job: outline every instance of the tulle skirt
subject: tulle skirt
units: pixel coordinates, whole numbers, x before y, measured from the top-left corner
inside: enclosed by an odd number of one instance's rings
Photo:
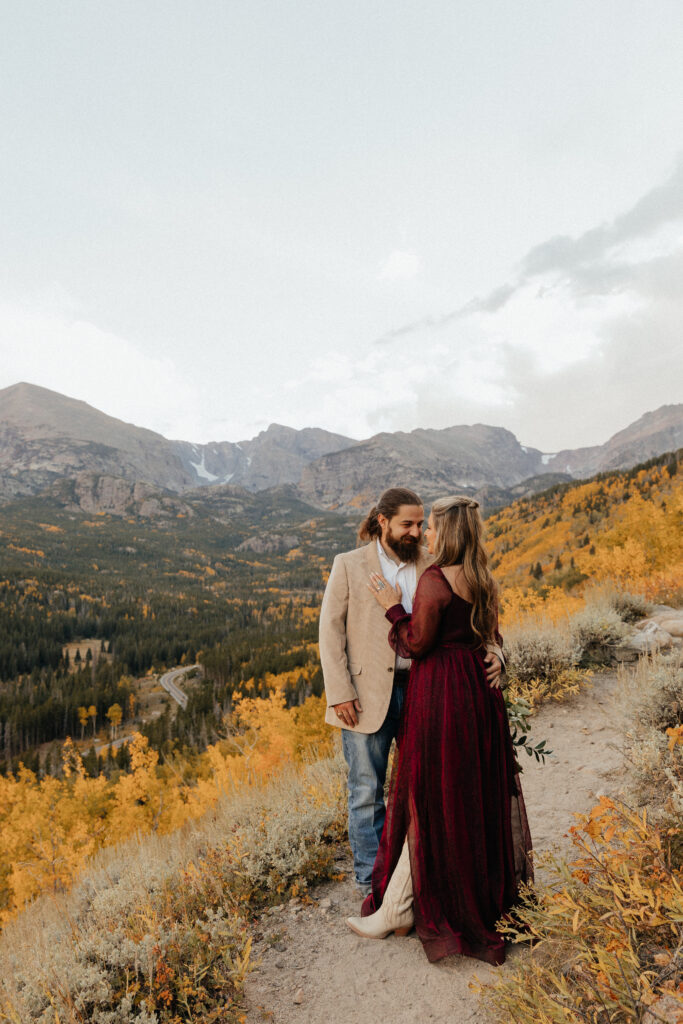
[[[409,843],[416,929],[430,962],[452,954],[465,954],[496,965],[504,961],[504,942],[494,926],[514,905],[521,881],[532,881],[531,841],[502,691],[488,685],[482,653],[458,644],[442,644],[421,660],[413,661],[390,785],[385,826],[373,872],[372,891],[362,906],[364,917],[378,909],[407,835]]]

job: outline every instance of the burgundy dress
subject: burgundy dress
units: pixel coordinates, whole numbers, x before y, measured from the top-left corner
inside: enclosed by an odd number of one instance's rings
[[[399,604],[389,609],[386,617],[393,623],[389,639],[396,652],[413,659],[390,786],[385,825],[372,876],[372,893],[366,898],[361,912],[364,917],[378,909],[407,835],[409,843],[416,929],[430,962],[452,954],[466,954],[497,965],[504,961],[504,942],[494,925],[515,903],[519,882],[532,880],[531,842],[502,692],[487,683],[483,649],[477,649],[477,640],[470,623],[471,604],[454,592],[439,567],[430,566],[419,581],[411,616]]]

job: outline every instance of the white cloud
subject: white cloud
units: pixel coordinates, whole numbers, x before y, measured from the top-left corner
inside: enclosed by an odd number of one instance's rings
[[[315,422],[358,438],[379,430],[412,429],[419,426],[441,427],[476,420],[510,427],[527,442],[548,451],[602,442],[646,411],[683,398],[683,350],[680,345],[680,324],[683,320],[683,222],[680,197],[683,190],[683,170],[679,167],[668,184],[653,190],[624,215],[577,238],[552,239],[532,251],[523,262],[519,278],[445,315],[426,315],[383,336],[359,359],[351,353],[322,358],[308,373],[288,384],[288,398],[301,422]],[[386,265],[397,277],[404,254],[394,253]]]
[[[191,409],[196,402],[196,393],[191,382],[181,375],[169,360],[151,357],[129,340],[106,331],[91,322],[68,315],[65,308],[74,308],[76,303],[56,285],[45,293],[44,313],[4,303],[0,304],[0,387],[6,387],[21,381],[27,381],[85,401],[103,411],[126,421],[149,426],[169,436],[179,436],[176,430],[191,426],[193,418],[181,410]],[[59,313],[58,306],[66,311]]]
[[[425,297],[421,316],[368,343],[355,335],[334,353],[319,345],[317,358],[307,361],[292,350],[286,362],[288,379],[274,381],[275,370],[231,357],[207,365],[189,351],[185,366],[146,354],[135,340],[114,335],[89,320],[82,306],[57,283],[31,299],[31,308],[0,304],[0,388],[25,379],[84,400],[113,415],[155,429],[169,437],[197,441],[245,439],[274,421],[298,427],[319,426],[359,439],[381,430],[406,430],[478,421],[509,427],[525,442],[548,451],[601,442],[649,409],[682,399],[683,349],[680,344],[680,325],[683,321],[683,222],[679,193],[683,188],[683,171],[677,170],[673,186],[656,189],[620,218],[575,238],[554,238],[533,249],[521,263],[518,277],[449,312],[432,312]],[[419,272],[419,257],[405,249],[390,254],[380,275],[383,280],[406,281]]]
[[[377,279],[381,281],[403,281],[415,279],[420,272],[420,259],[415,252],[408,250],[394,250],[389,255],[379,271]]]

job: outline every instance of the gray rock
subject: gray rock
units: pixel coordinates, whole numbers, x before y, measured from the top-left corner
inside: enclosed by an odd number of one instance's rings
[[[679,615],[675,617],[663,618],[659,620],[658,625],[673,637],[679,638],[683,638],[683,615]]]
[[[624,640],[618,647],[623,651],[634,651],[638,654],[646,654],[653,653],[659,650],[668,650],[672,645],[672,638],[670,633],[663,629],[655,622],[646,620],[640,629]]]
[[[282,551],[288,551],[298,546],[300,542],[300,538],[295,535],[283,535],[274,533],[266,536],[261,536],[251,537],[242,542],[237,548],[238,551],[252,551],[259,554],[272,553],[276,553]]]

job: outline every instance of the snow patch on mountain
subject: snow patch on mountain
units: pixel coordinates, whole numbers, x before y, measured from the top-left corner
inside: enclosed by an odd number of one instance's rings
[[[205,454],[202,453],[201,461],[197,463],[190,461],[190,464],[195,471],[198,477],[212,483],[218,480],[218,476],[209,472],[206,467],[205,462]]]

